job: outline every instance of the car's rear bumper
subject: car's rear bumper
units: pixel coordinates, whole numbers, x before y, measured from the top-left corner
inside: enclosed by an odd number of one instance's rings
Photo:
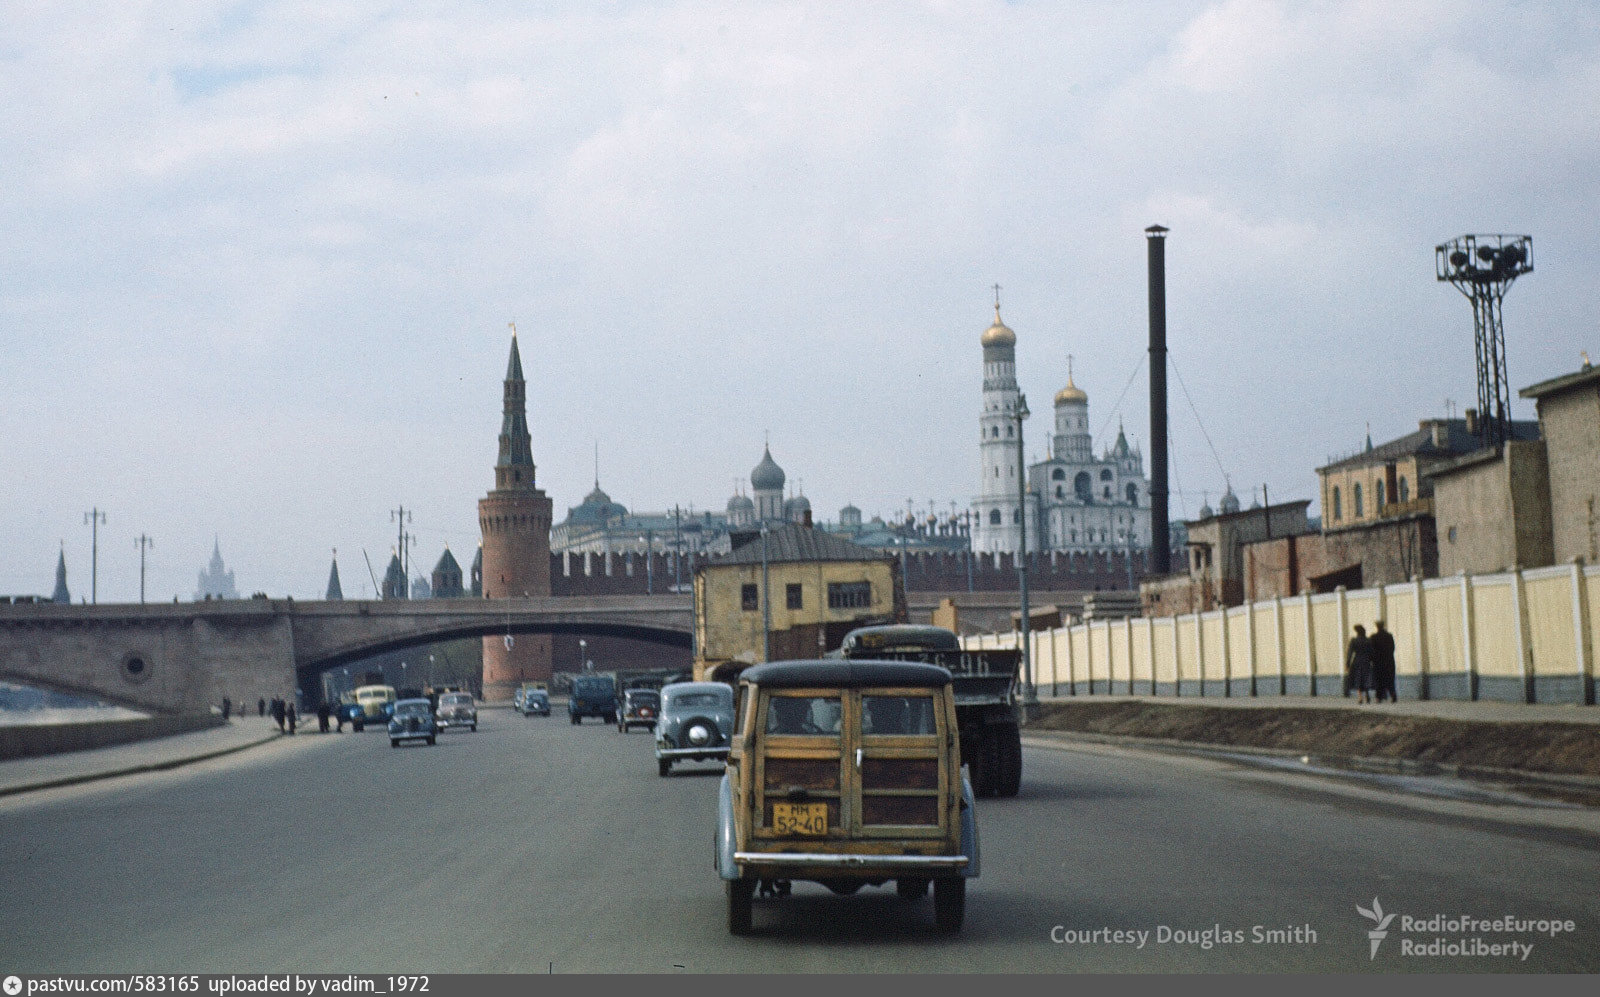
[[[759,869],[803,868],[870,872],[881,871],[892,873],[958,871],[966,867],[969,861],[966,855],[899,855],[831,853],[755,852],[739,851],[734,854],[735,863]]]
[[[669,759],[675,760],[682,759],[700,760],[719,759],[725,759],[730,751],[728,746],[715,746],[703,748],[655,748],[655,755],[658,760]]]

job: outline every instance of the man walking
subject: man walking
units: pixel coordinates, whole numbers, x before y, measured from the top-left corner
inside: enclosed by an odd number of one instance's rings
[[[1378,702],[1388,701],[1392,703],[1397,701],[1395,685],[1396,677],[1395,642],[1392,634],[1385,629],[1385,622],[1379,619],[1375,624],[1375,631],[1370,639],[1372,647],[1374,685]]]
[[[270,709],[271,715],[281,733],[285,728],[286,714],[284,701],[275,697],[271,702]]]
[[[320,733],[329,733],[330,708],[325,699],[318,704],[317,713]]]

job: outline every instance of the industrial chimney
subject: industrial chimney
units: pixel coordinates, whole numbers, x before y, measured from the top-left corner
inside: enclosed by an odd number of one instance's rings
[[[1151,471],[1151,560],[1148,569],[1157,576],[1171,572],[1171,548],[1169,516],[1166,324],[1164,257],[1164,243],[1168,229],[1159,224],[1146,228],[1147,246],[1149,332],[1149,364]]]

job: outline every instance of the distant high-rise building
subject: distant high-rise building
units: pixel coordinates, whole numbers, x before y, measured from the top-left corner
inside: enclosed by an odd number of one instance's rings
[[[56,569],[55,586],[52,601],[58,604],[70,604],[70,593],[67,586],[66,575],[66,567],[64,559],[64,547],[58,554],[58,564]]]
[[[226,570],[220,551],[219,539],[214,538],[214,549],[207,569],[199,573],[197,588],[194,597],[197,602],[206,599],[239,599],[235,586],[234,572]]]

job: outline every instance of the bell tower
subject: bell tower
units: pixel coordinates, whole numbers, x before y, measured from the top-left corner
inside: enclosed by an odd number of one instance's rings
[[[487,599],[537,597],[550,595],[549,538],[553,512],[552,500],[536,485],[526,413],[526,387],[514,327],[504,386],[503,416],[495,474],[495,487],[478,503],[482,538],[482,595]],[[552,669],[552,638],[546,635],[514,635],[507,633],[484,637],[482,687],[485,700],[508,698],[519,682],[549,679]]]

